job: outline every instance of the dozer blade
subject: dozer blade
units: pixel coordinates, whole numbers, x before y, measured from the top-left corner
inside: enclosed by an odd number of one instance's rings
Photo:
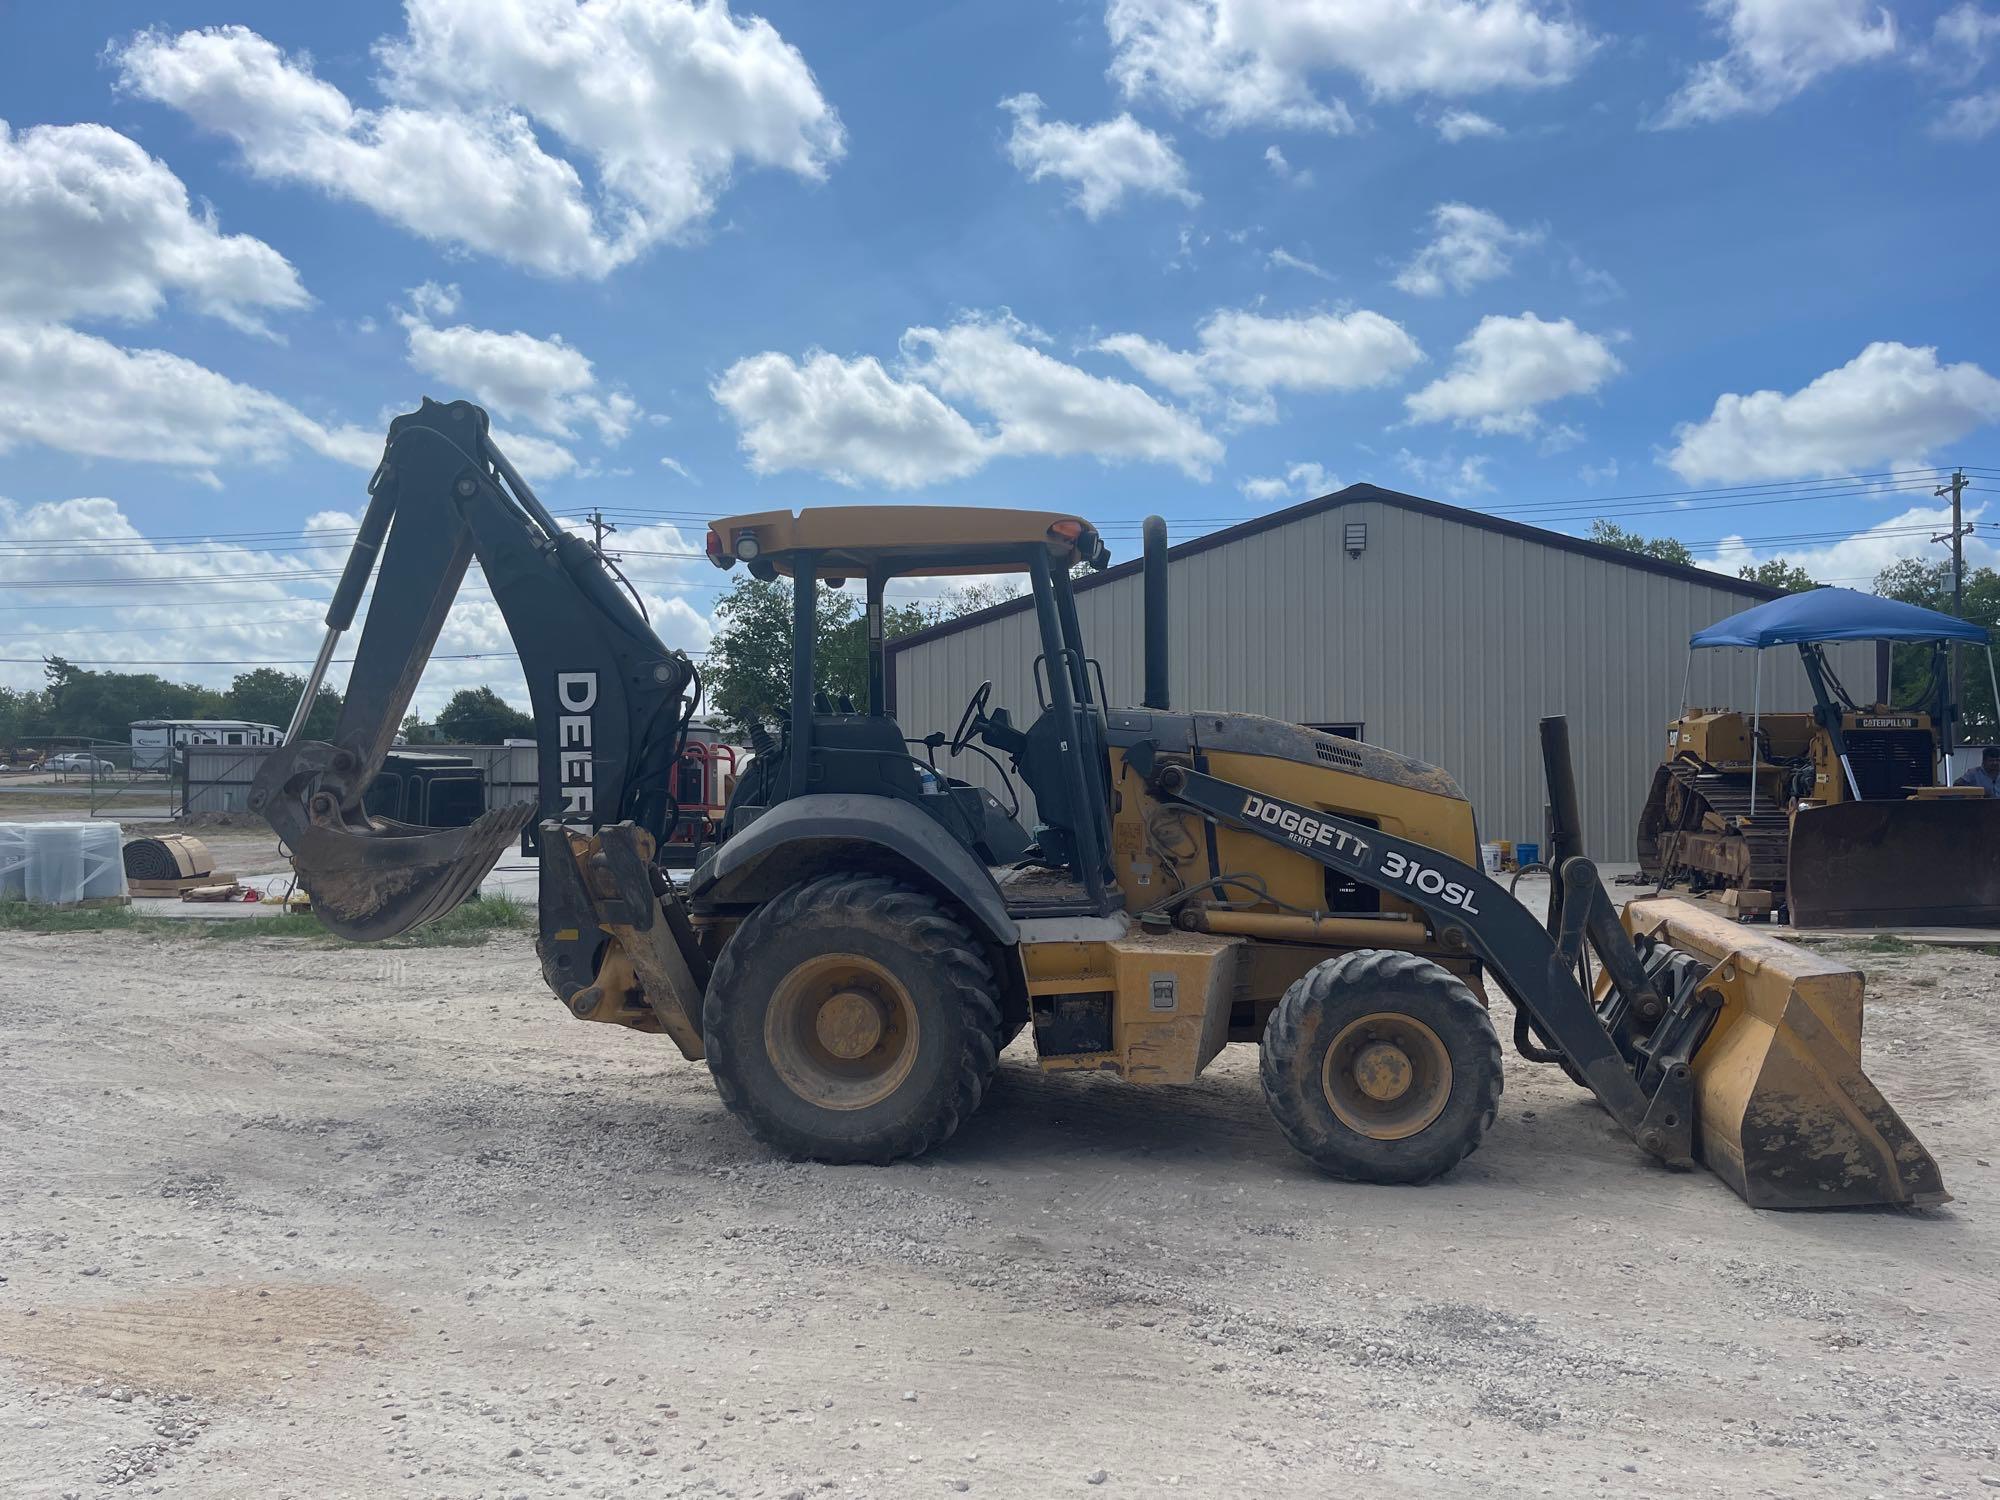
[[[1698,988],[1722,1002],[1716,1022],[1691,1061],[1696,1091],[1696,1157],[1755,1208],[1810,1208],[1879,1205],[1924,1206],[1949,1201],[1937,1164],[1862,1071],[1861,1054],[1863,975],[1688,901],[1662,897],[1631,901],[1623,914],[1624,925],[1635,937],[1650,936],[1700,960],[1709,970]]]
[[[395,936],[446,914],[470,896],[538,809],[533,802],[490,811],[468,826],[446,829],[425,828],[372,817],[364,827],[308,825],[292,836],[292,861],[317,917],[332,933],[355,940],[372,941]]]
[[[1859,802],[1800,809],[1792,822],[1787,888],[1792,924],[1799,927],[2000,926],[2000,799]]]

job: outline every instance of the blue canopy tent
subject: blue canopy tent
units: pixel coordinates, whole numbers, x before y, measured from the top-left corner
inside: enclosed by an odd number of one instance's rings
[[[1911,604],[1850,589],[1823,587],[1785,596],[1741,612],[1694,633],[1690,638],[1689,679],[1684,685],[1683,706],[1691,680],[1692,650],[1722,647],[1745,647],[1759,651],[1754,678],[1752,736],[1753,747],[1761,720],[1761,651],[1775,645],[1798,645],[1822,703],[1825,698],[1818,647],[1829,642],[1884,641],[1928,643],[1971,642],[1986,646],[1990,678],[1994,680],[1996,704],[2000,704],[2000,676],[1996,678],[1988,632],[1983,626]],[[1751,807],[1755,811],[1756,777],[1751,778]],[[1854,781],[1851,766],[1846,766],[1849,782]]]
[[[1776,599],[1736,614],[1693,634],[1690,648],[1733,646],[1759,649],[1775,645],[1840,641],[1970,641],[1985,645],[1989,638],[1984,627],[1908,603],[1844,588],[1822,587]]]

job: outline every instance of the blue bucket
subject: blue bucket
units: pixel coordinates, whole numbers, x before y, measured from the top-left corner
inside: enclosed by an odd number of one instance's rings
[[[1539,844],[1530,842],[1517,842],[1515,847],[1517,866],[1523,868],[1539,862],[1540,848]]]

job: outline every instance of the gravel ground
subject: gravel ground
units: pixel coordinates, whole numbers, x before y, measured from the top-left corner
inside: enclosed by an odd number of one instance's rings
[[[773,1162],[723,1112],[704,1071],[657,1040],[568,1020],[542,988],[526,943],[400,951],[308,948],[287,941],[0,933],[0,1496],[237,1496],[992,1495],[1978,1495],[2000,1484],[2000,1238],[1993,1203],[2000,959],[1984,953],[1871,955],[1870,1071],[1940,1159],[1957,1203],[1924,1213],[1754,1214],[1711,1177],[1655,1170],[1559,1072],[1512,1059],[1500,1120],[1480,1152],[1447,1181],[1412,1190],[1345,1186],[1316,1177],[1268,1121],[1249,1050],[1234,1048],[1196,1088],[1149,1093],[1104,1078],[1041,1075],[1017,1043],[985,1108],[934,1158],[885,1170]]]

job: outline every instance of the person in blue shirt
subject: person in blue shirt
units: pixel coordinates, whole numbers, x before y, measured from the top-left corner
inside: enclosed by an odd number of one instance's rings
[[[1977,787],[1983,789],[1988,798],[2000,798],[2000,745],[1989,745],[1984,748],[1980,764],[1971,767],[1958,777],[1954,785],[1961,787]]]

